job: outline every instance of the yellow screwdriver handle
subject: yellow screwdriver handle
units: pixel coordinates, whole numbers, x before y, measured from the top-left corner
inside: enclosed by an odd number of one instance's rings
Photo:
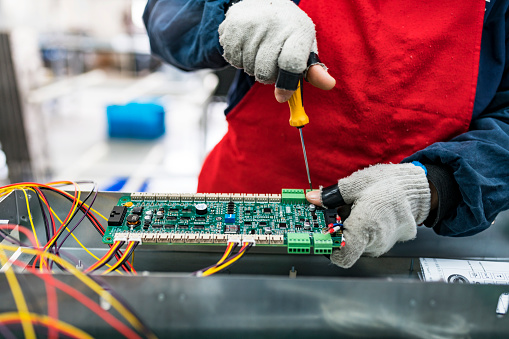
[[[300,79],[297,90],[292,95],[288,102],[290,107],[290,117],[289,124],[293,127],[301,127],[309,123],[309,119],[305,112],[303,105],[302,96],[301,80]]]

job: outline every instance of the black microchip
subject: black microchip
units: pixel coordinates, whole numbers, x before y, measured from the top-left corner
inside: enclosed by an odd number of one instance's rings
[[[132,213],[134,214],[141,215],[143,210],[143,206],[135,206],[134,208],[133,206]]]
[[[173,208],[168,211],[172,213],[177,213],[179,210],[177,208]]]
[[[296,223],[295,228],[300,229],[302,228],[302,225],[301,224],[297,224]]]
[[[247,214],[250,214],[251,212],[251,210],[245,210],[246,215]]]
[[[192,213],[192,210],[190,209],[184,209],[183,208],[182,213]]]
[[[204,221],[202,222],[206,221],[206,217],[197,217],[196,216],[195,221]]]
[[[305,220],[305,218],[299,218],[299,221],[304,222]]]
[[[272,211],[271,208],[264,208],[264,213],[270,213]]]
[[[252,234],[256,234],[256,230],[254,229],[253,229],[249,232]]]
[[[125,215],[127,211],[127,207],[125,206],[114,206],[110,214],[108,221],[108,226],[121,226],[123,222]]]
[[[204,229],[205,227],[205,225],[196,225],[196,224],[192,227],[195,229]]]
[[[176,220],[178,218],[175,216],[167,216],[166,219],[172,221],[172,220]]]
[[[175,225],[169,224],[165,224],[164,227],[167,228],[174,228]]]
[[[180,229],[188,229],[189,227],[188,225],[184,224],[179,224],[177,227]]]
[[[252,225],[252,222],[251,221],[247,221],[243,223],[245,224],[244,225],[248,226]]]
[[[268,223],[263,221],[259,223],[259,226],[266,226],[267,224]]]
[[[279,228],[287,228],[287,224],[285,223],[279,223]]]
[[[187,221],[190,220],[190,217],[181,217],[182,222],[183,221]]]
[[[154,224],[153,223],[152,228],[161,228],[164,226],[161,224]]]

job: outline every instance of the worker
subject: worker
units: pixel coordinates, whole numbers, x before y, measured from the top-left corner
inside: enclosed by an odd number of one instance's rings
[[[230,64],[239,69],[229,93],[229,105],[225,112],[229,127],[225,136],[206,158],[199,177],[198,192],[278,193],[281,188],[306,188],[307,181],[298,134],[288,123],[288,105],[280,104],[290,97],[300,74],[305,74],[308,81],[303,83],[303,101],[310,123],[303,128],[312,181],[328,187],[307,194],[309,202],[334,209],[341,195],[346,204],[352,204],[351,214],[344,222],[345,247],[331,254],[332,262],[342,267],[351,267],[361,255],[378,256],[386,252],[397,242],[415,238],[417,227],[424,225],[445,236],[469,236],[487,229],[500,211],[509,209],[509,76],[507,70],[509,54],[506,18],[509,0],[475,1],[451,0],[410,1],[248,0],[149,0],[144,15],[153,53],[178,68],[189,71],[205,68],[220,69]]]

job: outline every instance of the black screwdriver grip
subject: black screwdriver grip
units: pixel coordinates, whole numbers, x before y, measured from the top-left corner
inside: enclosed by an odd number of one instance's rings
[[[335,208],[340,206],[347,205],[346,204],[342,196],[338,186],[339,185],[335,184],[333,185],[332,185],[322,189],[322,201],[324,206],[328,208]]]

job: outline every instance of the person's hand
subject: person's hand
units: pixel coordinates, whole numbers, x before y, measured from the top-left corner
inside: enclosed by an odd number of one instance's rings
[[[294,74],[297,78],[308,68],[308,59],[311,52],[317,53],[317,47],[314,23],[301,9],[290,0],[244,0],[231,6],[226,13],[226,17],[219,27],[219,41],[224,51],[223,57],[234,67],[243,69],[247,73],[255,77],[257,81],[267,84],[275,83],[281,70],[290,77]],[[321,89],[328,90],[334,88],[335,80],[327,72],[323,64],[314,61],[307,72],[307,78],[310,83]],[[274,97],[280,102],[285,102],[290,98],[297,86],[297,82],[288,86],[288,82],[278,82]]]
[[[328,192],[318,191],[308,192],[307,197],[308,201],[314,204],[328,208],[333,208],[338,206],[327,206],[327,202],[335,200],[332,194],[341,194],[346,204],[352,204],[351,214],[344,222],[344,232],[345,246],[339,250],[335,249],[330,258],[333,263],[344,268],[349,268],[356,262],[363,253],[370,256],[379,256],[388,251],[398,241],[406,241],[415,238],[417,225],[422,223],[428,216],[430,209],[430,187],[423,168],[410,163],[404,164],[381,164],[362,169],[345,178],[339,180],[337,185],[326,188]]]

